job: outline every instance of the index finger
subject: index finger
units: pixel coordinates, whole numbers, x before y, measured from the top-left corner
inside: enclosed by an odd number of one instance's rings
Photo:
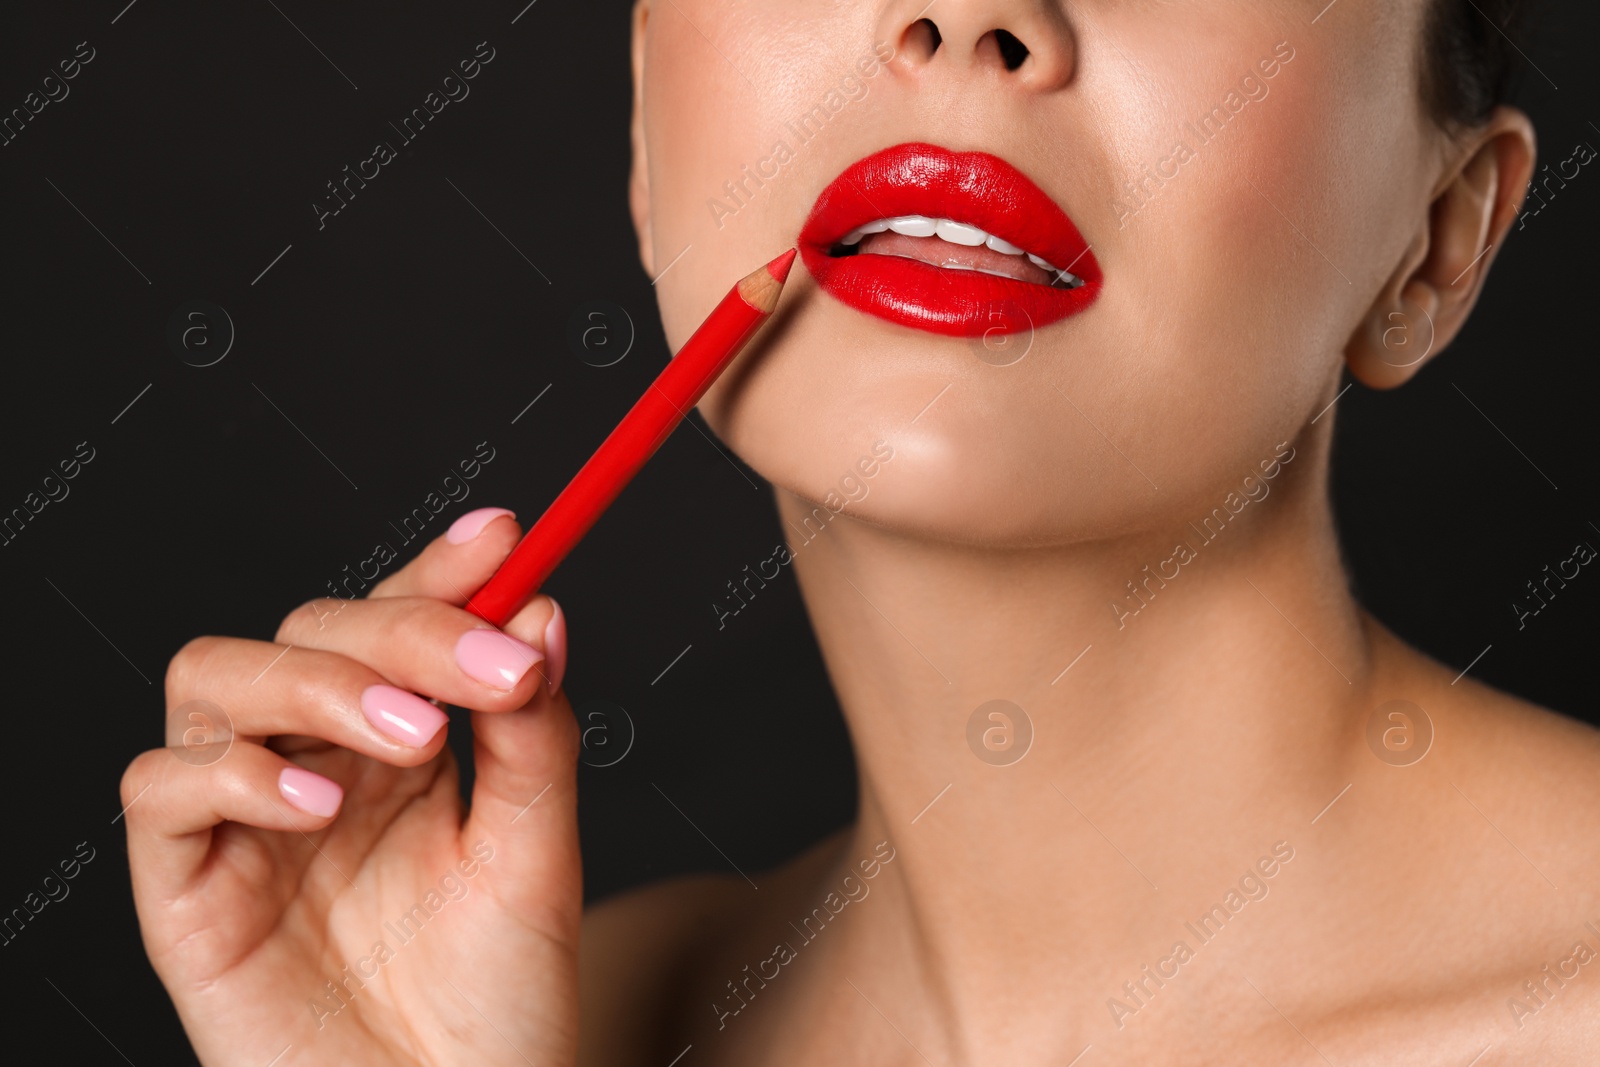
[[[427,545],[419,555],[395,573],[373,587],[368,598],[409,597],[429,597],[460,607],[485,584],[516,545],[523,533],[512,512],[505,508],[485,507],[468,512],[456,519],[445,533]]]

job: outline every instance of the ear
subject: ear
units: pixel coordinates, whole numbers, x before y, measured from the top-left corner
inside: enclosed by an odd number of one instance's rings
[[[1521,206],[1534,167],[1536,143],[1532,125],[1524,112],[1501,106],[1453,150],[1457,160],[1434,191],[1427,214],[1394,274],[1385,284],[1346,348],[1346,360],[1352,376],[1370,388],[1387,390],[1410,380],[1428,360],[1438,355],[1458,333],[1477,300],[1489,268]]]
[[[629,207],[638,239],[640,260],[647,274],[654,278],[647,151],[644,133],[644,84],[643,80],[647,22],[649,17],[651,0],[635,0],[632,17],[631,62],[633,90],[632,114],[630,126],[631,158],[629,185]]]

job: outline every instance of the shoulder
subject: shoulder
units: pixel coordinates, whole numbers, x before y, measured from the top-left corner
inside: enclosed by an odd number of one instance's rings
[[[1416,829],[1437,832],[1436,842],[1415,842],[1440,862],[1456,862],[1458,874],[1474,871],[1480,891],[1496,894],[1507,905],[1525,904],[1516,911],[1535,927],[1541,917],[1591,909],[1584,917],[1600,923],[1600,766],[1600,731],[1590,724],[1489,686],[1408,648],[1385,632],[1387,668],[1380,673],[1371,715],[1378,719],[1392,705],[1417,716],[1416,728],[1426,732],[1432,749],[1395,762],[1379,755],[1378,781],[1388,783],[1387,799],[1408,804],[1419,816]],[[1368,745],[1376,755],[1382,747],[1368,722]],[[1534,933],[1532,926],[1520,925],[1519,933]],[[1502,921],[1518,927],[1508,913]]]
[[[580,943],[580,1066],[636,1063],[657,1050],[657,1040],[666,1030],[670,1001],[664,992],[678,984],[683,972],[693,972],[697,947],[713,942],[746,903],[738,890],[742,883],[735,877],[700,875],[676,878],[617,894],[585,910]]]
[[[1390,964],[1378,974],[1353,966],[1342,1003],[1347,1027],[1440,1046],[1455,1038],[1465,1041],[1463,1063],[1490,1044],[1496,1049],[1483,1062],[1591,1063],[1600,1041],[1600,729],[1489,686],[1414,652],[1385,631],[1378,638],[1381,665],[1372,715],[1404,699],[1409,728],[1426,732],[1430,748],[1410,759],[1384,759],[1356,776],[1367,795],[1347,797],[1364,816],[1340,880],[1345,889],[1338,926],[1351,964],[1383,957]]]
[[[823,840],[778,868],[757,874],[763,891],[759,899],[740,875],[703,874],[679,877],[622,892],[590,906],[585,912],[580,943],[580,1066],[650,1062],[680,1029],[678,994],[729,941],[735,941],[776,902],[786,900],[795,888],[807,885],[830,866],[843,838],[843,831]]]
[[[1469,786],[1477,792],[1468,798],[1481,806],[1480,797],[1516,824],[1564,852],[1567,845],[1600,841],[1600,730],[1583,721],[1464,677],[1448,682],[1440,675],[1432,680],[1442,721],[1437,724],[1443,761],[1456,788],[1464,794]],[[1598,865],[1585,872],[1600,875],[1600,850],[1585,848],[1583,857]]]
[[[1541,829],[1561,837],[1600,835],[1600,728],[1492,687],[1425,657],[1379,627],[1377,637],[1381,659],[1388,662],[1380,684],[1393,695],[1408,697],[1421,710],[1442,770],[1456,789],[1476,801],[1479,797],[1467,793],[1470,785],[1512,817],[1535,816]],[[1375,716],[1387,705],[1380,701],[1374,712]]]

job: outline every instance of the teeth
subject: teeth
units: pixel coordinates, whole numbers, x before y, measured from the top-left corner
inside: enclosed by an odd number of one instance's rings
[[[853,246],[859,243],[865,236],[883,232],[890,228],[890,220],[879,220],[858,228],[842,239],[841,244],[848,246]]]
[[[976,267],[952,261],[947,261],[939,265],[944,269],[968,271],[985,274],[1009,280],[1016,280],[1013,275],[1001,271],[980,267]],[[1075,288],[1081,281],[1069,274],[1061,274],[1062,278],[1068,288]]]
[[[902,235],[923,238],[936,237],[949,243],[966,247],[984,246],[1003,255],[1024,256],[1033,264],[1053,276],[1052,284],[1073,288],[1084,284],[1083,280],[1040,257],[972,225],[946,219],[917,215],[907,215],[873,221],[854,230],[839,240],[842,246],[851,247],[859,244],[868,235],[891,231]],[[1011,276],[995,271],[969,267],[951,262],[943,265],[946,269],[975,270],[1001,277]]]
[[[1084,284],[1084,280],[1069,272],[1056,267],[1047,261],[1029,253],[1026,257],[1035,265],[1046,271],[1054,276],[1053,283],[1058,282],[1068,288],[1075,288]]]
[[[935,232],[938,237],[946,242],[969,247],[975,247],[984,245],[989,236],[986,232],[976,227],[948,220],[940,219],[935,222]]]
[[[888,220],[888,229],[899,234],[916,237],[931,237],[936,235],[938,227],[938,221],[926,217],[913,215],[893,218]]]

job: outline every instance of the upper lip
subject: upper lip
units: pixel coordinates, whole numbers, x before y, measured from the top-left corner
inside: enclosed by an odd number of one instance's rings
[[[851,165],[821,193],[800,236],[801,243],[825,254],[858,227],[883,219],[916,214],[974,226],[1096,286],[1101,280],[1100,269],[1083,237],[1062,208],[1022,172],[1004,160],[985,152],[955,152],[927,143],[911,143],[882,150]]]

